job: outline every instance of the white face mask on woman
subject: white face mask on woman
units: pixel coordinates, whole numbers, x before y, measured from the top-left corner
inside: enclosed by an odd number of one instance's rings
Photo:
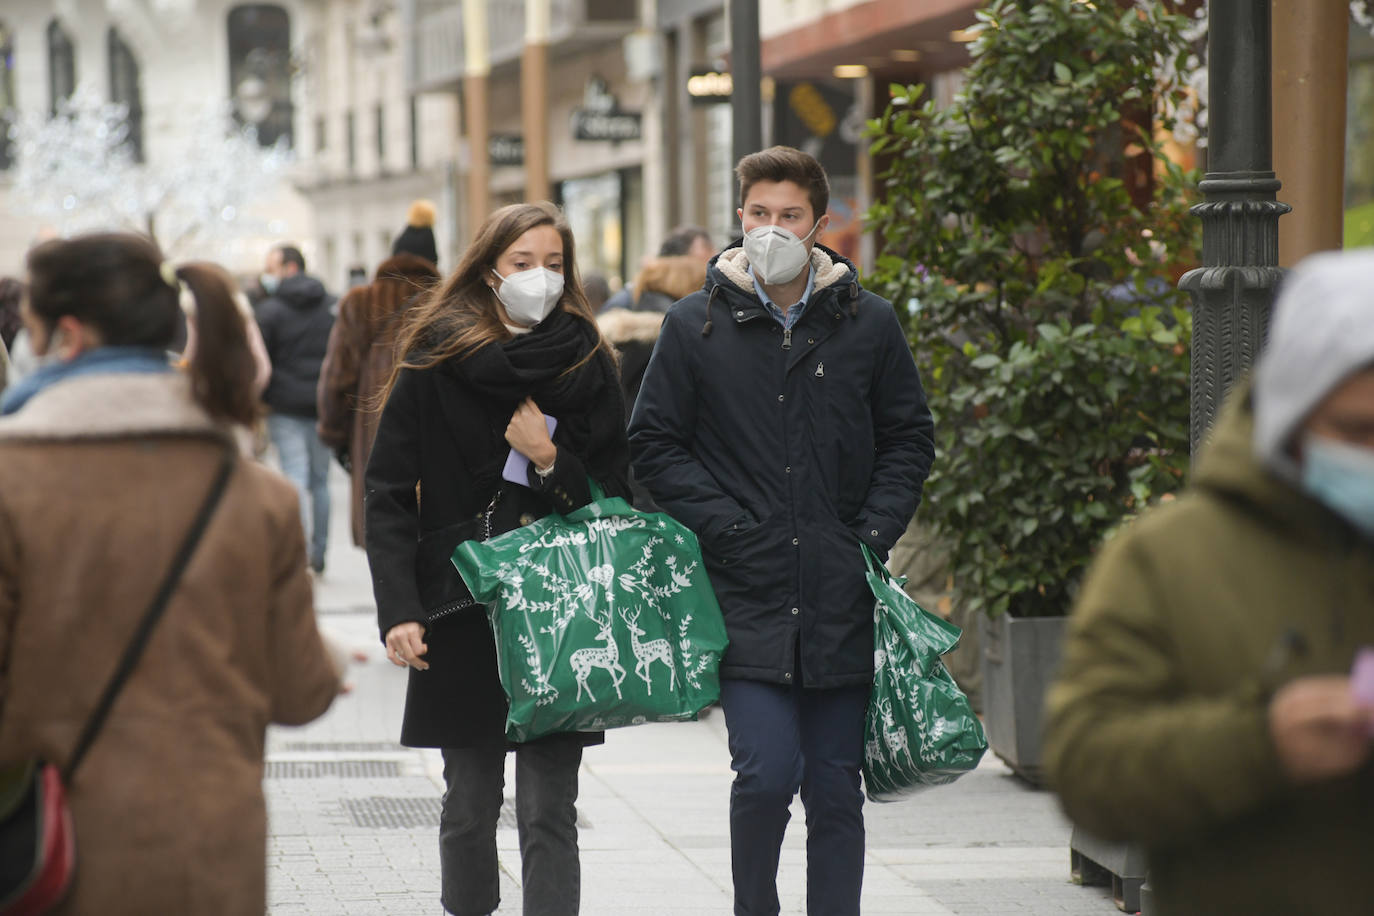
[[[805,237],[799,238],[791,231],[777,225],[765,225],[756,227],[745,234],[743,241],[743,247],[750,265],[761,282],[767,285],[775,285],[787,283],[796,278],[808,262],[809,254],[804,244],[816,231],[819,225],[819,219]]]
[[[511,321],[525,327],[532,327],[540,323],[554,310],[563,292],[564,278],[561,274],[543,267],[536,267],[503,277],[493,267],[491,272],[501,280],[501,285],[495,292],[504,306]]]

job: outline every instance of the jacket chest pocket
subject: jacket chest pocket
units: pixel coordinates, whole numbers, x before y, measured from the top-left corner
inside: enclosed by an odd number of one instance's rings
[[[798,382],[807,393],[808,411],[813,437],[824,439],[838,438],[849,442],[856,447],[871,446],[872,428],[870,396],[871,380],[870,366],[844,353],[826,353],[823,348],[805,358],[792,371],[799,376]]]

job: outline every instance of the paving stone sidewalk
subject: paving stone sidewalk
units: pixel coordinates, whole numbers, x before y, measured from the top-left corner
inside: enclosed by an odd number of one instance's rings
[[[336,512],[327,572],[316,588],[321,628],[372,656],[349,672],[355,688],[318,721],[302,728],[274,728],[269,732],[266,786],[269,815],[269,911],[275,914],[440,914],[437,815],[442,782],[439,754],[396,746],[406,673],[384,661],[376,633],[365,558],[347,542],[346,512]],[[610,732],[606,745],[588,750],[583,762],[580,802],[584,916],[727,916],[731,911],[727,810],[731,776],[723,719],[718,712],[697,723],[644,726]],[[1030,789],[992,758],[962,780],[901,803],[866,806],[868,844],[863,901],[865,914],[1008,914],[1110,916],[1116,911],[1105,889],[1076,887],[1069,882],[1068,827],[1050,794]],[[805,914],[805,817],[798,802],[783,850],[779,884],[785,916]],[[502,916],[521,913],[518,846],[512,812],[506,810],[497,836],[502,866]],[[347,506],[337,478],[335,507]]]

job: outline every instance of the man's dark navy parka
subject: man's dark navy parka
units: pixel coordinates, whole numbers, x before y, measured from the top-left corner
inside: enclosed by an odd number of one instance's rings
[[[816,284],[803,315],[787,336],[754,290],[744,250],[736,245],[712,260],[703,290],[679,301],[668,312],[633,411],[630,431],[635,473],[658,504],[697,533],[731,639],[720,675],[790,685],[799,673],[806,687],[827,688],[870,683],[873,669],[873,598],[866,585],[861,539],[884,557],[914,515],[934,456],[933,423],[914,361],[891,303],[860,288],[853,264],[818,244],[811,254]]]

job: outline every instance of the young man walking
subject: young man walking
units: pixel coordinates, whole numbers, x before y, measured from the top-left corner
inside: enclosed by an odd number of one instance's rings
[[[744,238],[712,260],[704,288],[669,309],[630,423],[634,470],[657,503],[697,532],[731,640],[721,668],[721,698],[736,777],[731,791],[730,820],[736,916],[777,916],[776,872],[790,804],[799,789],[806,809],[809,916],[858,916],[865,838],[860,781],[865,713],[872,681],[874,600],[866,585],[862,542],[884,557],[909,524],[934,457],[933,424],[914,362],[891,304],[860,287],[853,264],[816,242],[827,225],[828,179],[816,159],[790,147],[776,147],[742,158],[737,167]]]

